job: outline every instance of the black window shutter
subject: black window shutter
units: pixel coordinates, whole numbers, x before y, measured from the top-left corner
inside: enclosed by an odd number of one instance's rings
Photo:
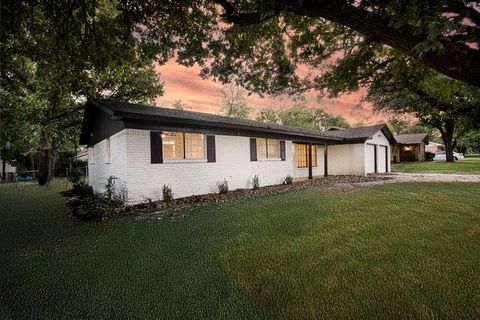
[[[208,135],[206,136],[207,152],[207,162],[216,162],[216,155],[215,140],[215,136],[213,135]]]
[[[256,139],[254,138],[250,138],[250,160],[253,161],[257,161],[257,152]]]
[[[282,161],[285,161],[286,160],[286,156],[285,141],[280,141],[280,156]]]
[[[151,163],[163,163],[163,159],[162,142],[161,132],[158,132],[150,131],[150,136],[151,156]]]

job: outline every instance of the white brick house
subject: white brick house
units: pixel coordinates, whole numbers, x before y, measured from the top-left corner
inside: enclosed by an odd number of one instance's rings
[[[89,146],[88,164],[89,172],[88,182],[96,192],[104,192],[107,177],[113,176],[126,185],[130,202],[139,202],[147,199],[158,200],[162,198],[162,185],[170,185],[175,197],[217,192],[217,182],[227,180],[230,189],[250,188],[253,177],[258,174],[261,186],[279,184],[289,175],[294,178],[320,176],[329,174],[342,175],[364,175],[370,172],[389,172],[390,143],[393,137],[385,125],[325,132],[317,132],[271,124],[187,111],[144,106],[104,100],[94,100],[87,103],[80,142]]]

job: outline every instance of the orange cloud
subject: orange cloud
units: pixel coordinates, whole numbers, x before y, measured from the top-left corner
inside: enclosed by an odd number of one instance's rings
[[[169,106],[173,104],[175,100],[181,100],[196,111],[211,113],[218,113],[221,107],[221,101],[219,93],[222,87],[220,83],[216,82],[211,79],[203,79],[199,76],[200,68],[196,66],[189,68],[177,64],[174,60],[171,60],[163,66],[157,66],[157,71],[161,74],[161,78],[165,86],[165,95],[156,100],[158,105]],[[377,123],[385,120],[385,116],[373,113],[371,106],[367,105],[360,109],[354,108],[359,102],[364,91],[360,90],[358,92],[342,95],[335,99],[322,98],[319,102],[317,95],[314,91],[308,92],[303,95],[305,100],[310,106],[319,105],[329,112],[335,115],[340,115],[347,119],[351,123],[359,121],[366,123]],[[293,99],[285,96],[277,97],[261,97],[256,94],[252,94],[246,98],[248,105],[252,108],[254,112],[265,106],[277,108],[286,108],[294,103]]]

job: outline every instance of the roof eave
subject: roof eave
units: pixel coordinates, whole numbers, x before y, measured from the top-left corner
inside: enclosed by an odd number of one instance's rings
[[[328,142],[333,143],[342,141],[342,138],[319,135],[310,135],[306,133],[296,132],[285,130],[281,130],[273,128],[265,128],[253,126],[226,123],[211,121],[190,119],[171,117],[152,115],[141,114],[118,111],[114,111],[111,119],[120,120],[144,120],[157,121],[161,119],[162,122],[166,122],[189,125],[199,125],[208,126],[213,128],[234,129],[245,130],[255,132],[254,131],[268,133],[277,134],[308,139],[313,139],[318,141],[322,140],[327,143]]]

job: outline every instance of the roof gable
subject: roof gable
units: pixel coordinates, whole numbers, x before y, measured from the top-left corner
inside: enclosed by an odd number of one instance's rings
[[[391,143],[395,142],[393,135],[386,124],[379,124],[375,125],[367,126],[363,127],[346,129],[338,130],[334,130],[323,132],[324,134],[329,136],[340,137],[344,139],[351,140],[366,140],[372,138],[377,132],[381,131]]]
[[[395,138],[399,144],[419,144],[423,142],[428,145],[428,134],[424,133],[419,133],[417,134],[410,134],[396,135]]]

